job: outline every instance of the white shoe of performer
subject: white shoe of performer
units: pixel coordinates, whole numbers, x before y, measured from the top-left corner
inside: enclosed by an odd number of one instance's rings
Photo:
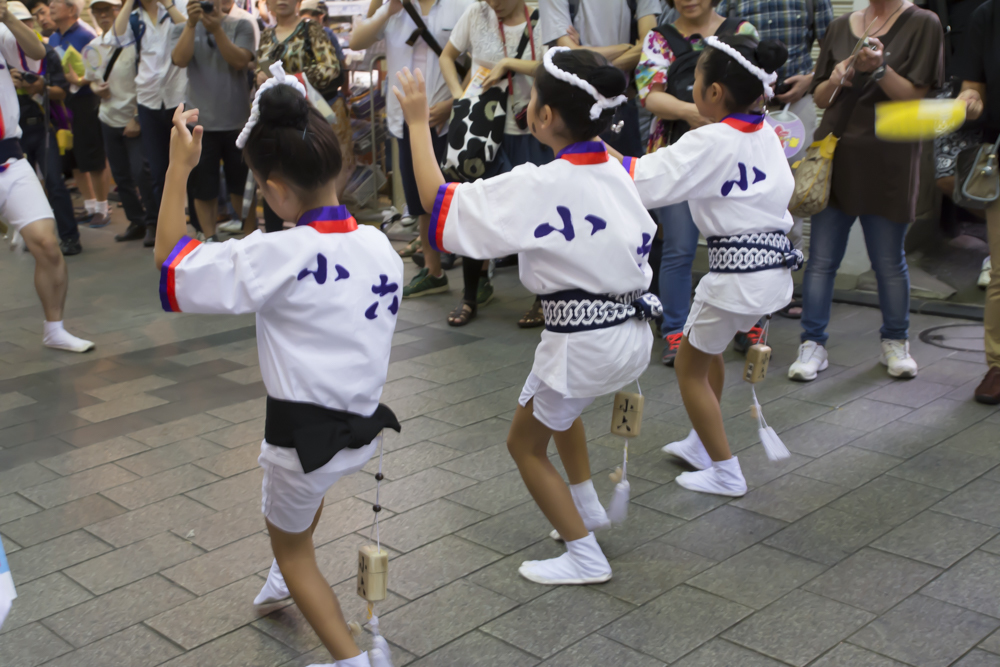
[[[539,561],[525,561],[520,566],[519,573],[528,580],[545,585],[576,585],[602,583],[611,579],[612,575],[611,567],[591,531],[585,538],[566,542],[567,552],[560,557]]]
[[[95,346],[93,342],[76,337],[65,330],[62,321],[56,322],[45,321],[44,326],[43,342],[45,346],[57,349],[82,353],[92,350]]]
[[[678,485],[690,490],[711,494],[735,497],[741,497],[747,493],[747,486],[737,458],[734,456],[728,460],[714,462],[711,468],[696,472],[685,472],[678,476],[675,480]]]
[[[693,428],[684,440],[670,443],[662,447],[662,451],[683,460],[693,467],[698,470],[704,470],[712,466],[712,461],[708,453],[695,430]]]
[[[253,602],[256,605],[262,605],[277,602],[286,599],[290,597],[290,593],[284,580],[276,560],[273,560],[266,582],[258,595]]]
[[[588,479],[584,482],[569,486],[574,502],[587,530],[592,532],[610,528],[611,524],[605,509],[601,503],[594,487],[592,479]],[[552,540],[563,541],[557,530],[553,529],[550,533]]]
[[[365,652],[353,658],[337,661],[331,664],[315,665],[311,665],[308,667],[385,667],[375,662],[371,663],[369,653]],[[391,664],[387,666],[392,667]]]

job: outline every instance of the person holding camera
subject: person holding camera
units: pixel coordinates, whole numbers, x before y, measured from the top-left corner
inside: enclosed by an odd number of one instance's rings
[[[223,162],[227,189],[233,207],[240,219],[248,168],[235,142],[250,114],[250,81],[247,75],[248,69],[254,61],[254,32],[250,21],[229,15],[234,0],[189,0],[187,7],[187,22],[174,26],[171,33],[172,61],[176,67],[187,68],[188,82],[185,108],[199,109],[199,123],[204,129],[200,162],[192,172],[188,185],[189,193],[193,198],[197,216],[207,242],[219,241],[216,235],[219,188],[219,162]]]

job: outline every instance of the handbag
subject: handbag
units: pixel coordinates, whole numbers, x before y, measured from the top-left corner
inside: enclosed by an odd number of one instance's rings
[[[1000,164],[997,159],[1000,152],[1000,137],[993,145],[985,144],[963,150],[959,153],[956,164],[956,175],[953,200],[959,206],[970,209],[983,210],[1000,200]]]
[[[842,103],[846,105],[833,131],[824,138],[811,144],[802,160],[792,164],[795,187],[788,208],[793,216],[802,218],[811,216],[823,210],[828,206],[831,188],[833,158],[839,138],[844,133],[858,98],[858,93],[848,94]]]
[[[441,167],[446,180],[457,182],[471,182],[496,175],[502,166],[497,158],[501,150],[504,135],[509,94],[513,91],[513,74],[508,72],[507,80],[477,94],[454,101],[447,137],[447,153]],[[533,30],[538,21],[539,13],[537,9],[528,17],[526,8],[526,27],[517,50],[516,59],[521,59],[530,43],[533,61],[535,57]],[[505,58],[507,55],[506,42],[502,23],[498,22]]]

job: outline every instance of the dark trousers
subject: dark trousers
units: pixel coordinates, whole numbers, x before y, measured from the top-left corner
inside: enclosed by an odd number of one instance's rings
[[[142,147],[148,162],[151,178],[154,203],[153,210],[158,213],[162,196],[167,168],[169,163],[169,146],[174,108],[166,109],[152,109],[138,104],[138,116],[141,129],[141,139]]]
[[[149,169],[143,154],[143,145],[140,137],[125,137],[123,128],[117,128],[101,123],[103,140],[112,175],[118,187],[118,192],[127,218],[132,225],[143,226],[155,226],[158,210],[152,205],[155,200]]]
[[[61,159],[55,133],[48,131],[48,148],[45,144],[47,129],[40,127],[35,128],[22,128],[21,146],[29,163],[33,168],[41,164],[48,199],[52,208],[60,237],[63,241],[79,239],[79,230],[74,217],[72,201],[61,171]]]

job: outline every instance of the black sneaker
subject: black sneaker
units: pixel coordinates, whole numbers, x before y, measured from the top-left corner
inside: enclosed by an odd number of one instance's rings
[[[82,247],[79,239],[68,239],[62,241],[60,245],[61,252],[65,256],[70,256],[80,254],[82,251]]]
[[[115,241],[120,242],[139,240],[145,239],[145,227],[141,225],[130,224],[124,232],[115,236]]]
[[[155,227],[148,226],[150,227],[146,227],[145,234],[143,242],[143,246],[148,248],[155,246],[156,235],[156,231]]]

